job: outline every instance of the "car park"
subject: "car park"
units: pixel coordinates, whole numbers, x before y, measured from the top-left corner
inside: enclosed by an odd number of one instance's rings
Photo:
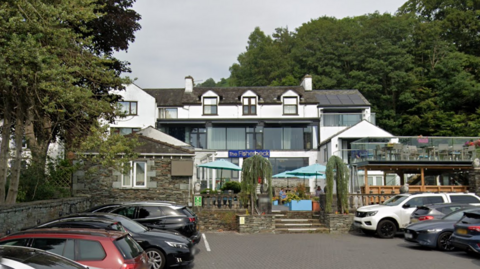
[[[64,257],[50,252],[38,249],[19,246],[0,246],[0,268],[5,269],[97,269],[95,268],[86,266]]]
[[[86,211],[89,212],[108,212],[122,215],[132,219],[150,228],[168,230],[174,230],[191,239],[194,244],[198,244],[201,239],[200,233],[198,231],[198,218],[195,213],[185,206],[175,204],[160,202],[150,202],[126,202],[115,204],[110,204],[103,206],[98,206]]]
[[[462,218],[455,224],[454,228],[454,232],[450,238],[451,244],[456,248],[460,250],[464,250],[468,252],[480,253],[480,213],[472,212],[465,212]]]
[[[440,219],[422,221],[408,225],[405,229],[404,234],[404,239],[409,242],[416,243],[422,246],[430,248],[436,248],[440,250],[447,251],[454,250],[454,246],[450,242],[450,237],[453,232],[455,223],[462,218],[465,212],[475,212],[480,213],[480,208],[474,207],[469,207],[458,210],[447,215]]]
[[[398,231],[405,228],[410,222],[410,217],[413,211],[419,206],[435,203],[447,203],[480,204],[480,198],[472,193],[414,193],[412,194],[400,194],[392,197],[380,205],[369,205],[358,208],[354,220],[354,226],[361,229],[365,234],[375,234],[382,238],[391,238],[395,236]]]
[[[126,233],[117,231],[90,229],[52,228],[46,229],[35,229],[18,232],[7,236],[0,239],[0,245],[25,246],[45,250],[68,258],[90,267],[122,269],[148,269],[149,265],[147,257],[140,245]]]
[[[436,204],[430,204],[419,206],[415,209],[411,215],[410,220],[410,224],[415,223],[421,221],[439,219],[443,218],[446,215],[464,208],[474,207],[476,206],[468,204],[450,203],[438,203]]]
[[[162,268],[187,265],[193,262],[194,258],[194,246],[192,241],[179,233],[171,232],[163,230],[151,229],[140,224],[124,216],[112,213],[80,213],[61,218],[39,225],[36,228],[72,227],[72,222],[77,227],[87,228],[108,229],[113,226],[119,225],[129,233],[140,245],[144,249],[146,253],[152,268]],[[102,228],[99,223],[103,224]],[[99,222],[94,221],[99,219]]]

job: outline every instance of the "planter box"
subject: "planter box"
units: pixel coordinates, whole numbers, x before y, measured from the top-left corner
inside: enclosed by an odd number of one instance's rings
[[[290,207],[291,202],[290,204],[290,202],[286,202],[285,201],[284,206]]]
[[[289,209],[292,211],[312,211],[312,201],[310,200],[303,200],[295,201],[297,200],[293,200],[290,202]]]
[[[273,201],[273,205],[278,205],[278,200],[274,200],[276,201]]]

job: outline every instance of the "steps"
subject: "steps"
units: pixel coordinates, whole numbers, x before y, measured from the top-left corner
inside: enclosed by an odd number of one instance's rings
[[[283,214],[275,214],[275,233],[279,234],[292,233],[329,233],[329,229],[319,222],[319,219],[313,216],[313,215],[309,218],[296,218],[288,217]]]

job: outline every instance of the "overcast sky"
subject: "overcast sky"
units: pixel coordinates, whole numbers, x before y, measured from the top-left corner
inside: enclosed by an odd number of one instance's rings
[[[216,81],[230,76],[229,68],[232,64],[237,62],[238,55],[246,50],[248,37],[257,25],[265,34],[271,35],[277,27],[287,27],[291,32],[303,24],[325,15],[338,18],[351,17],[379,11],[381,13],[394,13],[407,0],[137,0],[133,8],[143,17],[140,22],[142,29],[136,33],[136,41],[131,44],[127,53],[116,53],[117,58],[131,62],[132,73],[127,75],[138,80],[134,83],[143,88],[184,88],[184,78],[189,75],[193,77],[196,83],[200,83],[211,77]]]

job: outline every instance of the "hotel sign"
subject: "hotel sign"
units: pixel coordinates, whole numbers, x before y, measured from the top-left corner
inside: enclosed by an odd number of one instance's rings
[[[263,157],[270,157],[270,151],[268,150],[229,150],[228,153],[228,157],[231,158],[246,158],[250,157],[254,155],[259,155]]]

